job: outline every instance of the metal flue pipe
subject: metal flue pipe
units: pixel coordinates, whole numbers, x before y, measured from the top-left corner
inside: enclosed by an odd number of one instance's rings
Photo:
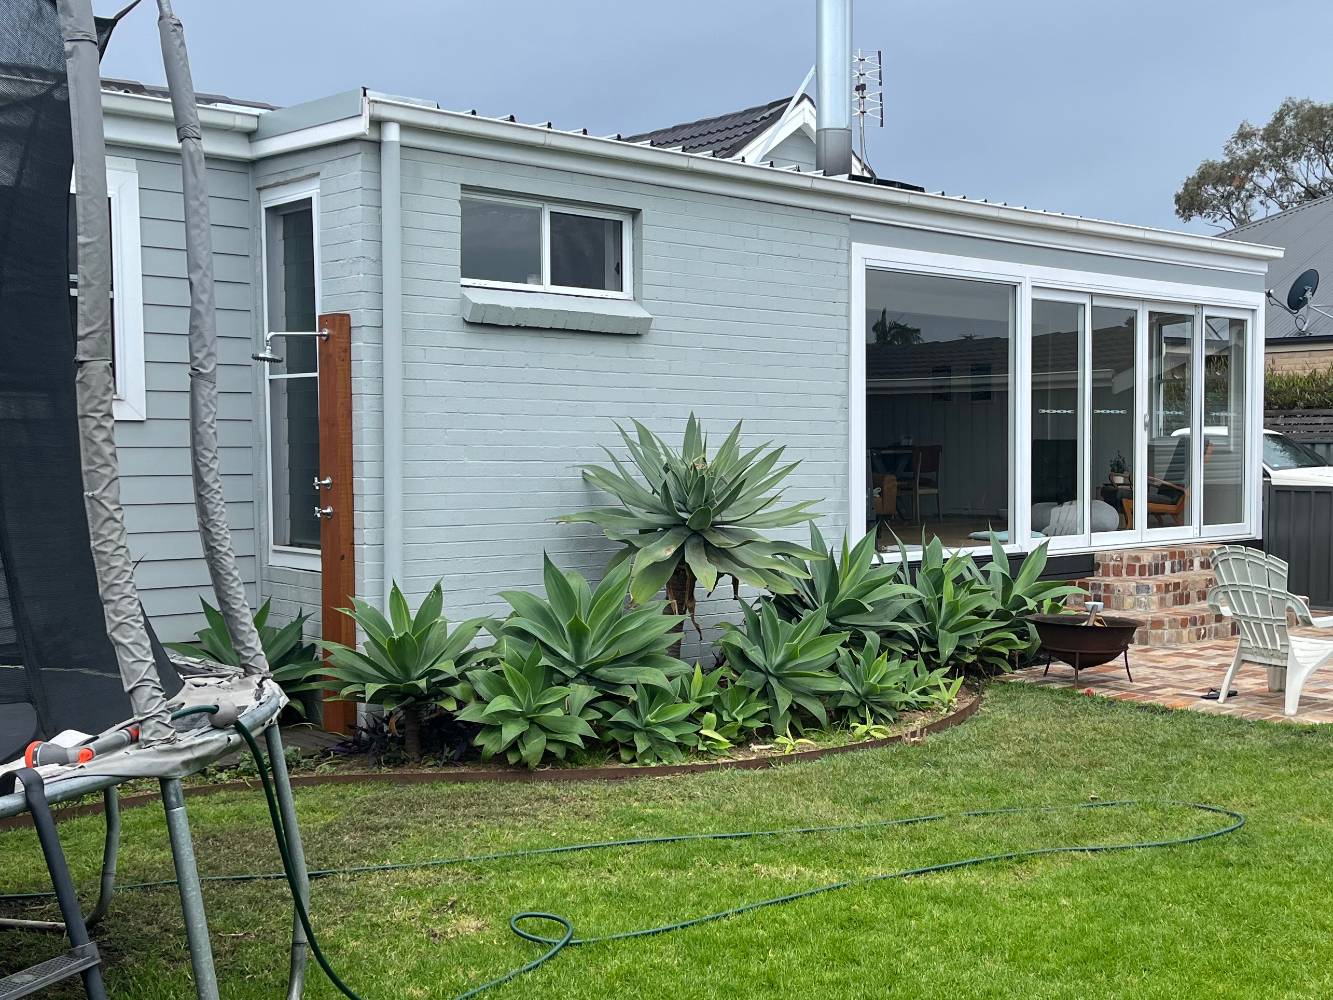
[[[187,273],[191,292],[189,322],[191,458],[197,520],[211,582],[243,669],[248,673],[267,676],[269,670],[251,614],[232,546],[220,473],[217,433],[217,345],[210,220],[201,129],[181,22],[174,15],[169,0],[158,0],[160,37],[166,78],[181,150]]]
[[[135,582],[121,502],[113,407],[114,386],[110,309],[111,243],[107,202],[105,139],[103,127],[97,35],[90,0],[57,0],[67,67],[74,159],[78,260],[78,284],[75,372],[82,477],[91,548],[107,632],[115,653],[122,682],[144,742],[172,738],[166,703]]]
[[[831,176],[851,174],[853,161],[851,124],[852,74],[852,0],[816,0],[816,168]]]

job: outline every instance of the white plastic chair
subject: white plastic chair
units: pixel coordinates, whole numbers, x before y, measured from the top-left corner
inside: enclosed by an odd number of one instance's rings
[[[1270,690],[1281,690],[1285,684],[1285,715],[1294,716],[1297,712],[1301,690],[1312,672],[1333,660],[1333,639],[1289,635],[1288,612],[1293,610],[1300,625],[1324,625],[1329,619],[1314,620],[1305,602],[1287,591],[1288,568],[1285,560],[1242,546],[1222,546],[1212,553],[1213,568],[1219,583],[1209,591],[1208,604],[1213,613],[1231,616],[1241,630],[1237,650],[1218,695],[1218,704],[1224,703],[1242,662],[1261,664],[1268,668]]]

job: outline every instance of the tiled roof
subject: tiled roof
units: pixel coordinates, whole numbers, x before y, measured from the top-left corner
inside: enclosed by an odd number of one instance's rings
[[[655,146],[678,147],[690,153],[708,153],[724,158],[736,155],[764,131],[779,120],[791,98],[784,97],[767,103],[725,114],[683,123],[623,137],[627,142],[648,142]],[[801,101],[810,102],[808,95],[802,95]]]

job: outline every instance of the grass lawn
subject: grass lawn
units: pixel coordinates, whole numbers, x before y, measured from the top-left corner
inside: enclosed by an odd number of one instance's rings
[[[872,998],[1329,997],[1333,984],[1333,727],[1317,730],[1147,709],[1021,685],[994,685],[974,720],[922,744],[854,754],[763,772],[564,786],[347,786],[297,791],[308,852],[313,867],[396,861],[630,836],[848,822],[994,805],[1071,803],[1100,798],[1164,797],[1216,803],[1246,813],[1249,825],[1229,837],[1163,851],[1048,857],[855,888],[666,936],[569,950],[543,969],[495,991],[489,997]],[[334,963],[365,998],[445,998],[535,956],[537,948],[512,938],[505,923],[516,909],[550,910],[568,916],[584,936],[646,926],[862,874],[1029,846],[1152,838],[1205,830],[1220,820],[1207,814],[1145,809],[1009,818],[861,833],[660,847],[319,881],[314,888],[315,921]],[[281,885],[212,885],[207,891],[222,992],[226,999],[281,997],[290,911]],[[101,934],[112,997],[177,1000],[192,994],[176,896],[163,890],[121,895]],[[277,859],[258,791],[189,801],[202,869],[208,873],[273,870]],[[121,869],[125,881],[170,876],[160,809],[127,811]],[[44,888],[36,839],[27,831],[0,832],[0,885],[9,891]],[[101,820],[86,817],[62,825],[77,880],[91,891],[96,882]],[[52,937],[2,932],[0,974],[50,953],[58,944]],[[313,967],[307,996],[338,995]],[[82,997],[77,985],[50,996]]]

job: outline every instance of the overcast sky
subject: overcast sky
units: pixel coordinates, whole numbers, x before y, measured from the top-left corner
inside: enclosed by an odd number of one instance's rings
[[[1128,222],[1183,229],[1171,210],[1174,191],[1202,158],[1215,155],[1241,118],[1264,121],[1285,95],[1333,100],[1325,42],[1333,35],[1333,4],[1320,0],[1076,0],[856,0],[854,45],[885,51],[886,126],[869,137],[869,159],[881,175],[965,195]],[[294,0],[174,0],[185,26],[197,89],[278,104],[292,104],[358,86],[437,101],[445,108],[503,114],[606,134],[647,129],[762,103],[793,92],[814,59],[814,0]],[[107,75],[158,83],[162,78],[152,0],[146,0],[122,25],[103,64]],[[122,3],[95,0],[98,13],[110,13]]]

